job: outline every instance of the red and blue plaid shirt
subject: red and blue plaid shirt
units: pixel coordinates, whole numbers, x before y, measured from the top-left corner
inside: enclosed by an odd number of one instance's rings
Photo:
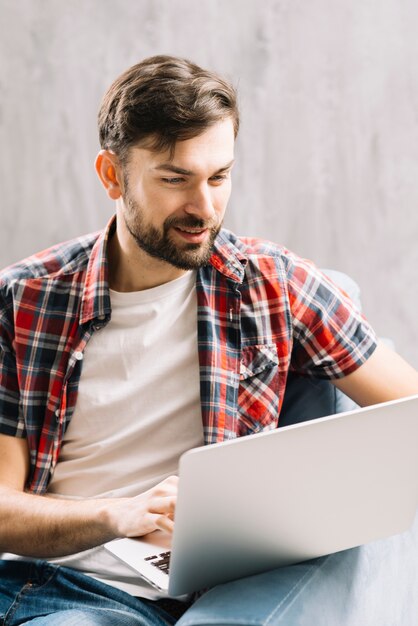
[[[209,263],[198,271],[196,282],[198,308],[197,314],[202,416],[206,444],[277,427],[289,370],[308,376],[333,379],[346,375],[358,368],[372,353],[376,345],[375,335],[366,321],[344,294],[309,262],[272,243],[253,239],[239,238],[227,231],[221,231]],[[31,470],[27,488],[34,493],[44,493],[57,460],[63,435],[75,408],[84,350],[91,336],[106,325],[111,315],[106,252],[107,241],[115,226],[112,219],[105,231],[85,236],[53,247],[5,269],[0,275],[0,433],[27,438],[31,462]]]

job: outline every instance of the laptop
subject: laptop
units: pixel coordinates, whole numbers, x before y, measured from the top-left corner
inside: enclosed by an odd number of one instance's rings
[[[418,395],[406,398],[190,450],[181,456],[179,467],[179,487],[173,536],[158,531],[137,539],[119,539],[105,544],[105,548],[122,560],[158,589],[174,597],[235,579],[347,549],[405,531],[412,525],[418,504]]]

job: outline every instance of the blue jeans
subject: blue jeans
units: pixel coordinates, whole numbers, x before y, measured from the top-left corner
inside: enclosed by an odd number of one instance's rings
[[[35,626],[169,626],[175,623],[175,619],[153,602],[136,598],[126,593],[69,568],[55,566],[40,560],[32,562],[14,561],[0,561],[0,625],[5,626],[18,626],[22,624],[30,624]]]

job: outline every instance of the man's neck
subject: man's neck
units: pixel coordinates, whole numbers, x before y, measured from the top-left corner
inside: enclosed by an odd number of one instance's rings
[[[122,292],[129,292],[146,290],[169,282],[178,278],[186,273],[186,271],[175,267],[164,261],[152,257],[143,251],[133,242],[122,243],[116,231],[108,243],[107,254],[109,269],[109,287],[115,291]]]

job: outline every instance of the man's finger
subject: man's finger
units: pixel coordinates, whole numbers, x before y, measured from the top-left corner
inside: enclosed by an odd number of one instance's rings
[[[174,521],[173,521],[166,516],[161,516],[156,519],[156,524],[158,529],[165,531],[169,533],[172,533],[174,528]]]
[[[176,504],[176,496],[163,496],[161,497],[155,497],[150,501],[149,508],[149,513],[161,513],[165,515],[169,515],[172,519],[174,516]]]

